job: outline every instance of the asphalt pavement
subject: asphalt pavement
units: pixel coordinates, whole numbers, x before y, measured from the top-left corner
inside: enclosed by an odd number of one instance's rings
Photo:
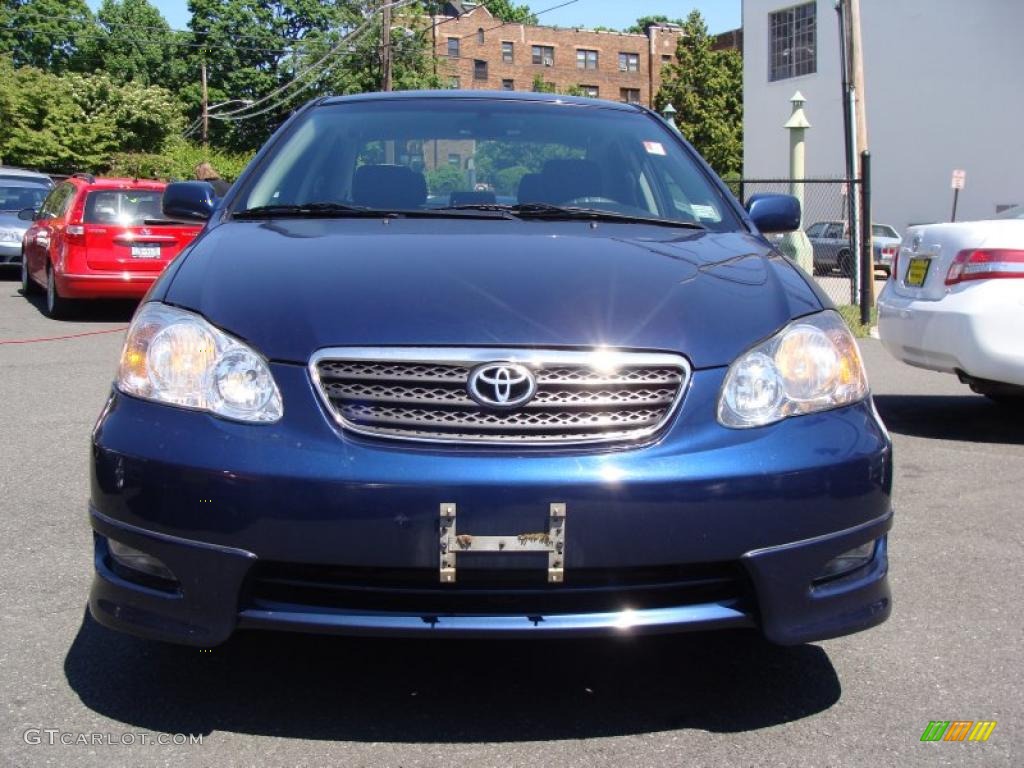
[[[1024,419],[989,403],[949,377],[903,366],[869,338],[862,345],[878,408],[895,439],[895,526],[889,539],[895,609],[888,623],[859,635],[791,648],[769,646],[752,631],[638,639],[528,642],[391,641],[251,633],[209,652],[145,642],[101,628],[88,617],[85,606],[91,574],[91,535],[86,521],[88,437],[110,385],[132,306],[102,303],[69,322],[52,322],[20,294],[14,273],[0,276],[0,501],[2,630],[0,634],[0,681],[4,695],[0,764],[18,766],[640,766],[729,765],[813,766],[1022,765],[1024,740],[1024,591],[1018,568],[1024,541]],[[931,720],[995,720],[998,724],[986,743],[920,742]],[[163,734],[185,734],[202,744],[152,745]]]

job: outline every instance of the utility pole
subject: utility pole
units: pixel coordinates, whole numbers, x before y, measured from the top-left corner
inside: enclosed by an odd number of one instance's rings
[[[382,74],[381,90],[387,92],[392,90],[392,61],[391,38],[391,0],[384,0],[382,10],[381,56]]]
[[[856,157],[860,160],[867,156],[869,148],[866,113],[866,95],[864,75],[860,4],[860,0],[849,0],[850,46],[850,65],[854,99],[854,113],[856,128]],[[860,302],[863,307],[873,305],[875,300],[875,287],[873,259],[873,238],[864,239],[866,233],[872,233],[872,223],[869,219],[871,213],[861,208],[860,212],[862,234],[860,248],[866,254],[861,260],[867,260],[868,264],[861,264],[861,291],[863,295]],[[870,180],[862,161],[858,170],[861,181],[861,200],[870,200],[870,191],[866,187]]]
[[[207,71],[205,61],[201,62],[201,97],[202,119],[201,138],[204,148],[208,143],[209,115],[208,99],[207,76]]]

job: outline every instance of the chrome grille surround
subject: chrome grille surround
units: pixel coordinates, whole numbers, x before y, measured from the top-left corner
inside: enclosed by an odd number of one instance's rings
[[[467,347],[338,347],[318,350],[309,361],[309,372],[322,402],[338,425],[356,434],[418,442],[549,446],[636,442],[656,435],[675,414],[689,383],[692,368],[682,355],[602,348],[585,350]],[[470,373],[476,366],[494,362],[518,363],[532,370],[538,386],[533,400],[509,411],[482,407],[469,396],[466,387]]]

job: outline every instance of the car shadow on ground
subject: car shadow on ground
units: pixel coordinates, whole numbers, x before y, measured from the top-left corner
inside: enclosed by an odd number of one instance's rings
[[[66,319],[67,321],[85,323],[94,323],[129,322],[139,302],[135,300],[89,300],[76,302],[72,307]],[[6,290],[13,296],[22,296],[20,278],[17,272],[14,279],[5,280],[0,275],[0,284],[4,284],[0,290]],[[45,296],[39,292],[25,297],[40,315],[45,317]]]
[[[1017,408],[995,403],[980,395],[966,394],[962,395],[875,395],[873,399],[885,425],[892,432],[911,436],[968,442],[1014,444],[1024,444],[1024,407]]]
[[[769,645],[753,631],[622,639],[503,641],[358,639],[269,633],[240,633],[225,645],[206,651],[143,641],[102,628],[87,614],[65,659],[65,675],[82,702],[95,712],[135,727],[163,732],[201,734],[225,731],[299,738],[365,742],[442,743],[518,742],[625,735],[689,728],[721,732],[747,731],[799,719],[829,708],[839,699],[841,687],[832,663],[820,647],[809,645],[786,648]]]

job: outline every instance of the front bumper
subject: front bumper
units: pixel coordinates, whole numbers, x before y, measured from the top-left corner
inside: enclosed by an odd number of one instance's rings
[[[16,242],[0,242],[0,264],[20,264],[21,260],[21,241]]]
[[[891,448],[869,402],[753,430],[727,430],[712,420],[724,370],[696,371],[677,419],[657,443],[622,451],[538,450],[475,451],[384,443],[339,433],[323,412],[303,367],[274,364],[274,373],[287,408],[277,425],[252,427],[113,394],[94,434],[91,522],[95,532],[96,572],[89,606],[102,624],[152,638],[212,647],[241,627],[374,635],[571,635],[755,626],[777,643],[797,643],[856,632],[885,620],[890,609],[885,535],[890,527]],[[568,506],[564,583],[492,591],[463,611],[457,601],[471,594],[471,584],[418,583],[383,592],[375,584],[394,571],[438,574],[438,503],[458,502],[461,525],[479,535],[502,535],[540,528],[552,501]],[[109,537],[161,559],[180,583],[167,591],[137,582],[110,562]],[[346,587],[343,599],[306,599],[317,590],[292,591],[294,570],[311,567],[369,574]],[[543,574],[547,556],[478,554],[477,572],[497,576]],[[813,583],[828,560],[868,541],[878,541],[872,561],[851,574],[816,587]],[[678,592],[631,575],[670,569],[713,571],[722,589],[695,589],[692,574]],[[603,588],[581,585],[582,574],[602,574]],[[260,591],[273,580],[277,593]],[[535,597],[538,608],[522,607]]]
[[[888,282],[878,301],[879,338],[891,355],[911,365],[947,373],[963,372],[974,378],[1020,386],[1024,385],[1024,293],[1019,280],[996,280],[957,285],[939,300],[918,299],[897,294]]]

